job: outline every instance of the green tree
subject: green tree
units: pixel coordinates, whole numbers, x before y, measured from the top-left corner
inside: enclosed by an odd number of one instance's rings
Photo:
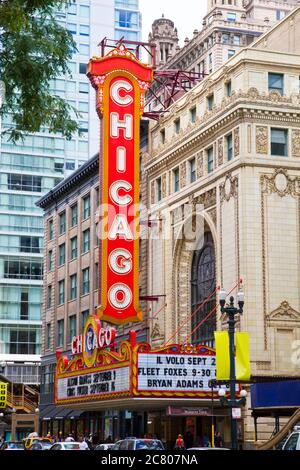
[[[12,141],[17,141],[27,132],[37,132],[43,127],[48,128],[51,133],[60,133],[68,139],[78,130],[77,122],[70,116],[73,110],[78,117],[78,112],[62,98],[49,91],[50,80],[69,72],[67,62],[72,56],[76,48],[76,44],[73,40],[71,33],[65,29],[56,21],[55,14],[56,9],[65,8],[72,0],[0,0],[0,79],[4,82],[6,92],[1,114],[7,113],[11,114],[14,125],[5,131]]]

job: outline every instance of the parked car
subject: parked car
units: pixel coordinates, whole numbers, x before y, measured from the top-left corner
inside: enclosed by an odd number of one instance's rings
[[[0,450],[11,451],[15,451],[25,450],[24,447],[24,445],[22,441],[7,441],[3,442],[0,448]]]
[[[112,448],[113,448],[115,444],[113,443],[101,443],[103,444],[98,444],[95,448],[94,450],[112,450]]]
[[[157,451],[161,450],[165,450],[163,444],[160,440],[156,439],[148,439],[130,438],[126,438],[115,443],[111,450],[157,450]]]
[[[44,441],[40,440],[42,441],[37,441],[32,444],[28,450],[32,450],[30,451],[36,450],[40,451],[49,450],[52,445],[53,445],[52,443],[47,441]]]
[[[51,446],[49,450],[70,451],[84,450],[81,444],[83,443],[79,442],[57,442]]]
[[[282,447],[282,450],[300,450],[300,426],[298,425],[299,426],[295,426],[294,430],[288,437]]]

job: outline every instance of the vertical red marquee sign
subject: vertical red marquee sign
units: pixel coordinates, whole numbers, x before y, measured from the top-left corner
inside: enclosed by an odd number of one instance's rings
[[[98,312],[100,319],[115,324],[123,324],[142,320],[142,313],[139,308],[139,199],[140,147],[140,119],[144,109],[144,96],[153,78],[153,73],[150,67],[143,65],[123,44],[101,58],[95,57],[90,60],[88,75],[92,84],[97,91],[97,111],[102,120],[101,131],[101,139],[102,145],[99,162],[101,187],[102,191],[101,206],[102,210],[101,231],[101,255],[100,305]]]

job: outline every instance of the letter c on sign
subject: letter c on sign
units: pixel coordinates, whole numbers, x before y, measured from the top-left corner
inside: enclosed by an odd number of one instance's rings
[[[123,196],[119,195],[119,190],[122,189],[125,191],[129,191],[132,190],[132,186],[129,182],[120,180],[111,184],[110,189],[110,196],[114,203],[120,206],[124,206],[128,205],[132,202],[132,198],[129,194]]]
[[[126,106],[132,103],[133,99],[130,95],[120,96],[120,90],[124,90],[128,92],[132,91],[133,88],[131,84],[124,80],[116,80],[111,87],[111,92],[110,90],[112,100],[117,104],[123,106],[121,105]]]

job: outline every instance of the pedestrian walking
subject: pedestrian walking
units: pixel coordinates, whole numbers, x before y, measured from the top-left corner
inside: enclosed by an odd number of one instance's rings
[[[183,438],[181,434],[178,434],[178,436],[175,442],[175,444],[174,449],[177,450],[184,450],[185,448],[185,444]]]

